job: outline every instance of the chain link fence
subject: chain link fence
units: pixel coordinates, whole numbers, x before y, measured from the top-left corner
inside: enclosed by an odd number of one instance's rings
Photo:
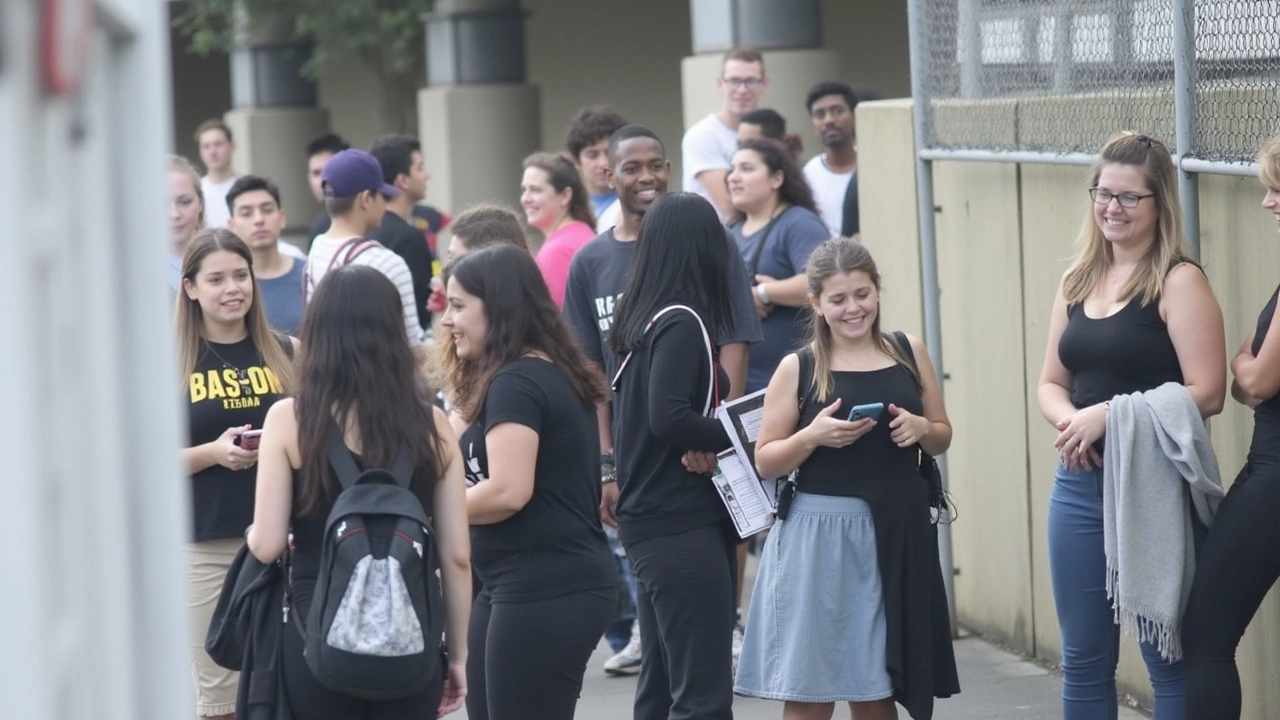
[[[1176,90],[1182,78],[1175,76],[1175,0],[919,0],[924,65],[922,82],[927,115],[925,148],[1046,153],[1093,153],[1119,129],[1132,129],[1158,137],[1174,147]],[[1280,131],[1280,0],[1195,0],[1193,109],[1196,134],[1189,156],[1208,161],[1235,162],[1251,160],[1262,141]]]

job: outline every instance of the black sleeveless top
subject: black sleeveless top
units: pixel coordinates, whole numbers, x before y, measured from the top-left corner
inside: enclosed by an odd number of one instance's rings
[[[1059,359],[1073,377],[1070,398],[1076,408],[1088,407],[1120,395],[1151,390],[1167,382],[1183,382],[1182,371],[1165,322],[1160,316],[1158,299],[1144,307],[1136,296],[1119,311],[1105,318],[1095,319],[1087,316],[1080,302],[1067,307],[1068,323],[1060,338],[1058,349]]]
[[[872,430],[851,445],[839,449],[818,447],[800,467],[797,476],[796,491],[822,495],[851,497],[859,495],[859,486],[883,478],[910,477],[917,472],[918,454],[915,448],[900,448],[890,439],[892,418],[887,408],[892,403],[918,416],[924,412],[921,396],[909,371],[900,364],[873,371],[833,371],[834,393],[824,402],[818,402],[811,388],[805,395],[798,427],[809,426],[823,408],[838,399],[843,400],[836,416],[845,417],[855,405],[882,402],[885,407]]]
[[[1274,466],[1280,465],[1280,392],[1259,404],[1255,409],[1252,440],[1248,454],[1248,461],[1252,464],[1265,461]],[[1273,319],[1277,306],[1277,300],[1280,295],[1280,287],[1278,287],[1260,314],[1257,322],[1255,336],[1251,349],[1255,356],[1260,351]]]

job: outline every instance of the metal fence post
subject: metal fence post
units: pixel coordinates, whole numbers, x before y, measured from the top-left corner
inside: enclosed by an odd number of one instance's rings
[[[1201,260],[1199,196],[1198,175],[1185,168],[1181,162],[1193,152],[1197,138],[1196,91],[1197,80],[1194,0],[1173,0],[1173,50],[1175,109],[1175,154],[1178,160],[1178,188],[1182,207],[1183,229],[1189,251],[1194,259]]]
[[[926,74],[930,69],[925,47],[924,10],[922,4],[927,0],[909,0],[907,4],[913,117],[920,250],[925,342],[937,373],[940,388],[945,377],[942,350],[933,185],[931,162],[920,155],[929,142],[929,98],[927,92]],[[950,525],[940,524],[938,528],[939,553],[953,635],[958,634],[954,585],[954,569]],[[943,455],[938,460],[945,488],[949,485],[946,459]],[[965,35],[968,29],[961,27],[958,34]],[[978,53],[980,48],[970,47],[969,52]],[[976,24],[978,18],[974,15],[971,20]]]

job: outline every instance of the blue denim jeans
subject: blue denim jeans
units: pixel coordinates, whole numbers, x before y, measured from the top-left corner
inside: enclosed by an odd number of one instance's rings
[[[606,628],[604,638],[614,653],[620,652],[629,643],[635,618],[636,598],[637,588],[635,575],[630,562],[618,538],[616,529],[606,525],[604,528],[610,549],[617,563],[620,578],[627,592],[630,602],[629,607],[630,611],[612,620]]]
[[[1101,470],[1071,471],[1059,463],[1049,504],[1048,523],[1048,545],[1053,592],[1062,638],[1063,720],[1115,720],[1118,713],[1116,679],[1120,632],[1106,592]],[[1154,644],[1139,643],[1155,695],[1155,720],[1184,720],[1185,672],[1182,661],[1168,662],[1162,659]]]

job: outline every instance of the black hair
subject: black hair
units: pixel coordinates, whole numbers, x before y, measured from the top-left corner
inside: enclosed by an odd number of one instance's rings
[[[712,333],[731,324],[729,264],[733,259],[728,237],[716,211],[704,198],[692,193],[681,192],[662,194],[647,211],[638,235],[633,266],[608,337],[609,347],[621,356],[642,346],[648,323],[659,310],[671,304],[685,304],[698,312]]]
[[[379,163],[382,169],[384,182],[393,186],[399,175],[410,175],[412,164],[412,154],[416,152],[421,153],[421,144],[419,140],[412,136],[401,134],[384,135],[374,141],[370,148],[369,152]]]
[[[848,84],[835,81],[823,81],[818,83],[808,92],[805,102],[806,110],[812,114],[812,106],[821,98],[832,95],[838,95],[842,97],[851,111],[856,106],[859,98]]]
[[[627,126],[627,121],[609,105],[596,105],[583,108],[577,112],[571,120],[566,135],[565,142],[566,148],[572,158],[576,162],[581,152],[588,146],[609,138],[621,128]]]
[[[244,175],[236,180],[226,194],[226,203],[229,211],[234,215],[234,203],[237,197],[248,192],[260,190],[268,192],[276,202],[277,207],[283,208],[279,189],[273,182],[266,178],[255,175]]]
[[[306,155],[308,159],[323,153],[336,154],[344,150],[350,149],[350,145],[339,134],[328,132],[317,136],[308,142],[306,149]]]
[[[631,139],[640,138],[650,138],[657,142],[665,155],[665,146],[655,132],[644,126],[631,124],[622,127],[611,135],[608,147],[608,155],[610,167],[616,165],[618,159],[618,148],[621,143]]]
[[[776,111],[768,108],[761,108],[748,113],[741,117],[740,122],[759,126],[763,135],[769,138],[781,141],[786,137],[786,119]]]

